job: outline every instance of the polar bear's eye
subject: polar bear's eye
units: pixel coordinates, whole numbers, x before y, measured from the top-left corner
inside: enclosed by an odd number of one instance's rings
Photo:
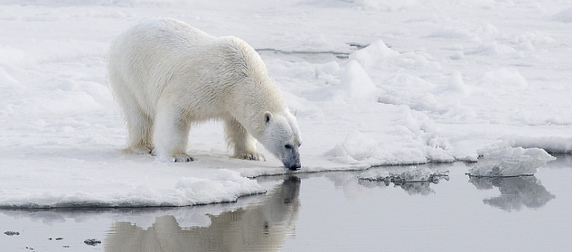
[[[287,149],[291,149],[292,147],[292,145],[288,144],[287,143],[284,147]]]

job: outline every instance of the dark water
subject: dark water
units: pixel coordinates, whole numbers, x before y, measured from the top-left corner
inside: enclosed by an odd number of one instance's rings
[[[572,247],[572,159],[568,156],[562,156],[538,171],[535,176],[498,179],[485,178],[477,179],[466,176],[469,165],[462,163],[434,166],[430,169],[449,170],[448,180],[443,179],[435,183],[410,183],[398,184],[357,179],[360,172],[335,172],[258,178],[259,182],[268,189],[268,194],[243,198],[236,203],[177,208],[119,209],[0,210],[0,251],[279,251],[569,251]],[[20,233],[7,235],[6,230]]]

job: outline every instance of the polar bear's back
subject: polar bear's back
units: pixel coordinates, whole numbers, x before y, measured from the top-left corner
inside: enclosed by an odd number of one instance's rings
[[[109,72],[111,84],[116,94],[133,93],[139,104],[148,104],[151,111],[154,106],[165,85],[177,69],[183,57],[187,59],[199,55],[206,45],[210,44],[217,38],[179,21],[166,18],[152,18],[143,21],[132,27],[118,37],[113,43],[110,50]]]
[[[110,83],[117,100],[127,116],[136,112],[143,112],[148,118],[153,118],[156,114],[159,102],[169,99],[184,111],[199,111],[192,120],[203,120],[231,116],[238,119],[250,117],[256,109],[256,113],[284,111],[286,106],[281,93],[269,77],[264,63],[256,51],[244,41],[234,37],[214,37],[177,20],[162,18],[155,18],[146,20],[132,27],[118,37],[111,47],[108,67]],[[244,109],[245,101],[251,101],[252,109]]]

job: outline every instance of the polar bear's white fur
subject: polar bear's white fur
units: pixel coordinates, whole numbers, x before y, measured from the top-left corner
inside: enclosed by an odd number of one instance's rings
[[[112,89],[127,122],[128,132],[128,151],[138,153],[153,153],[158,159],[179,162],[193,161],[186,151],[191,123],[212,119],[223,119],[228,142],[234,149],[234,157],[243,159],[260,160],[264,158],[256,150],[256,140],[283,162],[288,169],[300,169],[300,161],[298,149],[301,143],[300,132],[295,118],[288,109],[280,92],[268,75],[264,64],[255,50],[245,42],[235,37],[215,37],[207,34],[180,21],[163,18],[155,18],[145,20],[122,33],[111,46],[108,70]]]

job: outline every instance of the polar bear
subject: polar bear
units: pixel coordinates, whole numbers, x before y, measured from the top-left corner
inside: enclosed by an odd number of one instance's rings
[[[270,152],[280,159],[286,168],[293,170],[301,168],[299,149],[301,142],[300,130],[295,117],[288,108],[278,88],[269,77],[265,66],[257,52],[245,42],[235,37],[214,37],[181,21],[165,18],[150,18],[142,21],[121,34],[111,45],[108,68],[111,87],[126,121],[128,130],[128,144],[127,151],[141,154],[152,153],[158,160],[176,162],[187,162],[193,160],[186,152],[191,123],[214,119],[220,119],[224,121],[228,145],[234,149],[234,158],[253,160],[265,159],[256,149],[256,139]]]

